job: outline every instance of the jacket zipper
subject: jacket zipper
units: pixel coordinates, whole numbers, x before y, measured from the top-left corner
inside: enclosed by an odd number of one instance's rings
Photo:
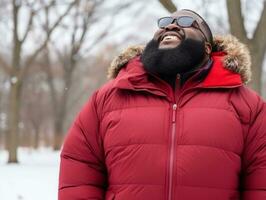
[[[174,158],[174,152],[176,133],[176,116],[177,104],[173,104],[172,111],[172,120],[171,135],[170,152],[169,170],[169,185],[168,196],[168,200],[172,200],[173,181],[173,176]]]
[[[176,79],[174,91],[174,103],[172,106],[172,121],[170,131],[171,129],[170,136],[170,147],[169,166],[169,179],[168,186],[168,200],[172,200],[173,196],[173,190],[174,168],[175,162],[174,164],[175,153],[175,149],[176,131],[176,123],[177,101],[176,97],[178,97],[179,100],[180,85],[181,75],[179,74],[177,74]]]

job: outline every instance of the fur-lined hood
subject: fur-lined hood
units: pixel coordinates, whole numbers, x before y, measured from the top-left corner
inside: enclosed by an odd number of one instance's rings
[[[225,36],[214,36],[214,43],[217,51],[222,51],[227,54],[224,58],[224,67],[236,73],[240,74],[242,82],[246,85],[251,79],[251,61],[250,54],[248,48],[235,37],[231,35]],[[139,45],[137,46],[132,46],[123,51],[122,53],[113,60],[108,70],[108,78],[111,79],[115,78],[128,61],[137,56],[141,55],[144,49],[144,46]]]

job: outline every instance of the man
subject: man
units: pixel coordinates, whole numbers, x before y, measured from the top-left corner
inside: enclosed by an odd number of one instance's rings
[[[249,53],[245,46],[232,36],[214,38],[206,22],[196,13],[190,10],[180,10],[167,17],[158,20],[159,28],[154,37],[145,47],[130,47],[113,61],[109,73],[113,79],[97,91],[93,95],[77,117],[66,139],[62,150],[59,185],[59,200],[103,199],[110,200],[221,200],[266,200],[266,105],[257,94],[244,85],[250,80],[250,58]]]

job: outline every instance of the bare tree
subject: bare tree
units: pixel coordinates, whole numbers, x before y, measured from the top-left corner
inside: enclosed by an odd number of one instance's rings
[[[10,78],[10,90],[9,101],[8,122],[7,147],[9,154],[8,163],[14,163],[18,162],[17,157],[18,135],[19,112],[21,107],[21,94],[24,77],[26,76],[29,69],[36,58],[45,47],[51,35],[54,31],[59,25],[62,20],[70,11],[76,2],[69,3],[66,7],[65,11],[61,14],[60,14],[52,25],[48,27],[46,37],[43,41],[39,41],[39,44],[36,48],[31,55],[27,56],[27,59],[23,60],[22,57],[26,41],[29,37],[30,33],[34,27],[33,24],[34,20],[39,13],[42,9],[42,7],[36,8],[38,4],[43,5],[43,1],[22,1],[12,0],[11,4],[12,6],[12,16],[13,36],[11,54],[12,56],[10,62],[6,61],[3,57],[0,57],[0,66],[3,68]],[[29,13],[29,17],[24,34],[21,36],[19,28],[21,23],[23,23],[23,21],[19,19],[21,9],[26,7]],[[56,0],[51,0],[47,6],[49,7],[56,6]]]
[[[64,124],[66,117],[67,108],[67,104],[69,99],[70,91],[72,84],[73,73],[76,69],[81,58],[80,52],[84,45],[87,33],[88,33],[90,25],[95,22],[93,16],[97,8],[105,1],[101,0],[102,1],[78,1],[73,10],[71,21],[73,25],[72,27],[67,26],[70,37],[69,42],[63,50],[55,48],[58,61],[62,67],[63,76],[62,78],[63,82],[63,86],[61,91],[56,90],[56,84],[54,80],[55,78],[53,73],[51,61],[49,57],[49,49],[47,46],[46,53],[46,57],[45,61],[47,76],[47,82],[49,86],[51,93],[51,101],[53,109],[54,123],[54,144],[53,146],[55,150],[60,149],[64,135]],[[102,38],[108,33],[106,29],[93,43],[92,45]],[[47,10],[48,15],[49,10]],[[49,24],[49,21],[46,23]]]
[[[65,130],[64,128],[68,112],[71,108],[77,102],[77,98],[81,97],[90,88],[84,87],[80,89],[81,92],[76,97],[71,99],[71,90],[73,86],[73,75],[77,68],[82,62],[84,59],[84,51],[87,54],[99,44],[102,40],[108,36],[111,24],[113,23],[115,15],[128,7],[132,4],[127,2],[116,8],[116,13],[112,15],[112,19],[107,25],[103,26],[98,29],[102,29],[100,33],[96,36],[89,38],[87,36],[90,31],[92,26],[99,22],[102,17],[99,12],[99,8],[104,4],[104,0],[84,1],[86,0],[77,2],[74,8],[70,19],[72,26],[66,25],[68,31],[69,37],[68,43],[64,47],[63,49],[56,47],[56,42],[52,43],[49,49],[47,46],[46,62],[47,82],[50,88],[51,94],[51,104],[53,108],[54,115],[54,143],[53,148],[56,150],[60,149],[64,136]],[[49,57],[51,50],[55,50],[58,62],[62,68],[62,85],[61,90],[57,90],[56,84],[55,80],[57,76],[53,72],[51,59]]]

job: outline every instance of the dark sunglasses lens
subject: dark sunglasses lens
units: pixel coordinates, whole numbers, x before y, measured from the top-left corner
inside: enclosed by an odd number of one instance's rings
[[[158,26],[159,28],[163,28],[167,26],[173,22],[173,18],[169,17],[165,17],[158,20]]]
[[[179,17],[178,20],[178,25],[182,27],[191,27],[192,23],[193,25],[194,19],[192,17],[186,16],[182,16],[184,17]]]

